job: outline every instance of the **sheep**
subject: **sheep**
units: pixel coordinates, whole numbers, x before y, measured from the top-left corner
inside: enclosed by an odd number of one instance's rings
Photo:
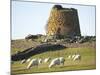
[[[26,62],[28,62],[32,59],[27,59]]]
[[[76,60],[81,60],[81,55],[80,54],[76,54],[74,58],[73,57],[74,62]]]
[[[46,63],[51,59],[49,57],[44,59],[44,63]]]
[[[72,59],[74,59],[76,55],[74,55],[76,54],[72,55]]]
[[[39,64],[43,63],[42,62],[42,59],[38,59]]]
[[[49,66],[49,68],[50,68],[55,65],[58,65],[63,64],[64,66],[64,61],[66,60],[62,57],[58,57],[60,58],[56,58],[52,60]]]
[[[24,58],[21,62],[21,64],[25,63],[26,61]]]
[[[38,64],[38,60],[36,59],[32,59],[29,63],[27,67],[27,69],[28,69],[33,66],[37,66]]]
[[[39,66],[37,65],[41,64],[42,59],[32,59],[29,63],[27,67],[27,69],[29,69],[33,66]]]
[[[60,63],[60,59],[58,58],[56,58],[52,60],[49,66],[50,69],[53,65],[59,65]]]
[[[61,64],[65,65],[64,64],[64,60],[65,61],[64,57],[59,57]]]

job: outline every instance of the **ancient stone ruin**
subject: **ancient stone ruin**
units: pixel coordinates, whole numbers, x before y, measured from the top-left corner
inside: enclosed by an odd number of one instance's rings
[[[73,8],[64,8],[60,5],[54,5],[50,13],[50,14],[46,27],[46,33],[48,36],[55,35],[59,35],[74,36],[81,36],[80,28],[79,23],[78,14],[77,9]]]

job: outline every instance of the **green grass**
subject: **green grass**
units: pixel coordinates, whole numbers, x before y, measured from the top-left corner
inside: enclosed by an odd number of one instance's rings
[[[64,66],[60,65],[54,67],[49,69],[48,66],[50,63],[51,62],[45,63],[47,64],[43,63],[40,65],[38,66],[40,67],[32,67],[32,68],[27,70],[26,68],[28,64],[29,63],[21,64],[20,63],[21,61],[14,62],[11,67],[12,69],[12,74],[18,74],[29,73],[33,73],[48,72],[61,71],[65,71],[80,70],[91,69],[95,69],[96,67],[96,61],[95,63],[96,59],[95,60],[96,56],[96,52],[95,48],[87,47],[89,48],[68,48],[60,50],[46,52],[39,54],[36,55],[31,57],[31,59],[34,58],[41,58],[43,59],[47,57],[51,57],[51,59],[61,56],[63,56],[65,59],[66,60]],[[76,53],[79,53],[82,57],[83,58],[79,61],[74,61],[71,59],[67,59],[68,57],[68,55],[72,55]]]
[[[91,68],[91,69],[95,69],[95,65],[87,65],[89,66],[81,65],[83,66],[79,65],[74,65],[76,66],[66,66],[60,67],[46,68],[36,68],[38,67],[33,68],[26,70],[28,69],[22,69],[15,71],[13,71],[15,72],[11,74],[25,74],[32,73],[36,73],[49,72],[54,72],[63,71],[67,71],[80,70],[87,70]]]

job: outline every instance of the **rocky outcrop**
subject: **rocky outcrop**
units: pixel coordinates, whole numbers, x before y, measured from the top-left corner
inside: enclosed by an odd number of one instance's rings
[[[59,44],[42,44],[35,47],[32,47],[22,51],[23,52],[18,52],[17,54],[13,54],[11,57],[12,61],[17,61],[25,59],[27,59],[32,56],[46,52],[50,51],[54,51],[61,50],[67,47],[64,46]]]

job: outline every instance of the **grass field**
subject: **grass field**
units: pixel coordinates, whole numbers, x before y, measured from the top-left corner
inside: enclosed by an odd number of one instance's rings
[[[21,61],[15,61],[15,62],[11,64],[11,73],[14,74],[21,74],[34,73],[47,72],[62,71],[67,71],[78,70],[82,70],[95,69],[96,67],[96,49],[94,47],[88,46],[89,47],[85,46],[87,47],[83,47],[69,48],[70,47],[60,50],[46,52],[32,56],[31,59],[34,58],[40,58],[45,59],[43,58],[51,57],[51,60],[47,63],[43,63],[41,64],[37,67],[33,67],[29,69],[26,69],[26,68],[28,64],[28,63],[21,64]],[[61,56],[65,58],[65,62],[64,66],[60,65],[52,67],[53,68],[48,68],[48,66],[50,63],[50,61],[54,58],[59,57]],[[80,61],[76,60],[78,61],[73,61],[72,59],[68,59],[68,56],[71,55],[76,54],[74,53],[79,53],[81,56],[82,57]],[[24,46],[23,48],[20,48],[20,46],[14,47],[16,46],[12,47],[12,51],[11,51],[12,53],[10,54],[14,54],[16,51],[20,50],[23,50]],[[31,43],[30,46],[34,44],[32,43]]]

